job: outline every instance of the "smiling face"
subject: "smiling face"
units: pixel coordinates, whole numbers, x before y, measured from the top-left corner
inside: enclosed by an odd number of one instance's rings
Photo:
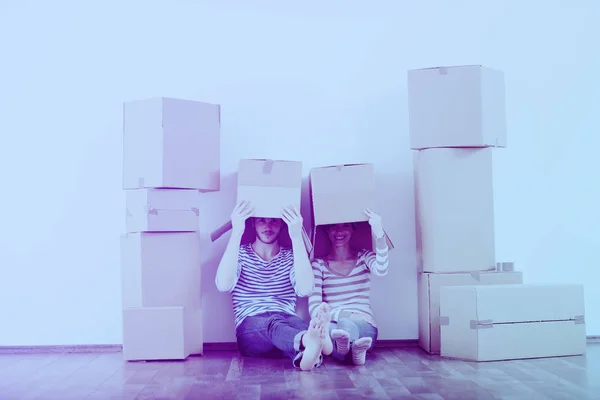
[[[343,223],[339,224],[333,224],[328,226],[326,230],[331,243],[333,247],[341,247],[348,246],[354,232],[355,228],[353,224],[349,223]]]
[[[254,218],[253,223],[255,230],[257,239],[262,242],[266,244],[273,244],[279,239],[281,231],[283,221],[279,218]]]

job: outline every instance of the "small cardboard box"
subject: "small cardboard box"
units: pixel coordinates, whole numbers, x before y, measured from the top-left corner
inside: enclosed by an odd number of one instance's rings
[[[474,361],[493,361],[562,356],[579,355],[585,354],[586,346],[586,329],[583,285],[575,284],[516,284],[510,285],[465,286],[445,286],[440,289],[441,356]]]
[[[125,361],[178,360],[182,360],[191,355],[201,355],[203,351],[203,331],[202,308],[180,307],[156,307],[126,308],[122,310],[123,332],[123,353]]]
[[[244,200],[253,203],[254,211],[251,217],[274,218],[282,218],[281,211],[283,207],[294,206],[300,211],[302,179],[302,163],[298,161],[293,161],[262,159],[243,159],[239,162],[236,204]],[[211,241],[215,241],[233,228],[230,220],[211,233]],[[246,243],[254,240],[255,236],[253,229],[249,229],[251,220],[246,220],[246,228],[241,243]],[[287,231],[287,226],[284,221],[280,240],[280,244],[287,247],[292,244]],[[313,249],[306,231],[302,228],[302,233],[305,246],[309,254]]]
[[[207,191],[217,191],[220,187],[220,106],[201,102],[162,97],[150,99],[125,102],[123,108],[123,189],[156,188],[169,188],[192,189]]]
[[[504,72],[479,65],[458,66],[417,69],[408,71],[408,97],[410,142],[411,149],[419,149],[439,147],[506,147],[506,117]]]
[[[492,148],[436,148],[414,152],[414,163],[417,236],[417,249],[419,256],[419,271],[441,273],[495,270],[495,238]]]
[[[368,222],[369,218],[365,213],[365,209],[375,207],[377,195],[376,190],[375,174],[373,164],[367,163],[363,164],[350,164],[312,168],[309,173],[309,186],[311,195],[313,216],[313,250],[311,257],[321,258],[328,254],[330,243],[325,230],[325,225],[341,223],[355,223],[356,229],[352,239],[352,245],[356,248],[373,250],[375,245],[370,226]],[[393,244],[386,232],[385,236],[390,250],[394,248]]]
[[[294,161],[259,159],[242,159],[239,163],[238,175],[237,202],[244,200],[251,202],[254,206],[253,217],[274,218],[281,218],[281,209],[286,206],[296,206],[299,211],[300,209],[302,178],[302,162]]]
[[[135,189],[126,191],[126,229],[127,233],[146,232],[190,232],[199,230],[199,191],[182,189]]]
[[[199,305],[201,299],[201,274],[200,237],[198,232],[170,232],[166,233],[132,233],[121,236],[121,266],[122,288],[122,302],[124,308],[141,307],[189,306]]]
[[[419,338],[419,345],[422,349],[431,354],[440,354],[440,327],[439,323],[440,315],[440,300],[439,295],[441,287],[446,286],[471,285],[510,284],[519,284],[523,283],[523,277],[522,272],[518,271],[508,272],[492,272],[452,273],[418,273],[418,282]]]

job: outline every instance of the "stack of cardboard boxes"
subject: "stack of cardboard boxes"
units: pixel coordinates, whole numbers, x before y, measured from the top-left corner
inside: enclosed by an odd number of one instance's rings
[[[123,114],[123,187],[126,192],[126,233],[121,239],[123,350],[125,360],[184,359],[190,355],[203,352],[199,221],[203,214],[198,208],[200,192],[220,190],[220,106],[194,101],[166,98],[125,102]]]
[[[409,126],[411,148],[414,152],[415,190],[418,266],[419,345],[427,352],[449,357],[481,361],[561,355],[582,354],[585,348],[585,325],[583,321],[583,289],[581,285],[524,285],[521,271],[515,271],[513,262],[496,263],[495,244],[493,173],[493,150],[507,146],[504,73],[478,65],[409,70],[408,75]]]

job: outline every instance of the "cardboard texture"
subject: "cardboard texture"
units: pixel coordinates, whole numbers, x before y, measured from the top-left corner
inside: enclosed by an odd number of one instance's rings
[[[585,354],[586,344],[586,329],[583,285],[573,284],[526,284],[521,285],[503,285],[442,287],[440,291],[441,345],[441,356],[476,361],[492,361],[577,355]]]
[[[413,152],[414,162],[417,232],[421,232],[417,242],[419,246],[419,271],[441,273],[492,270],[496,269],[492,148],[459,149],[455,148],[436,148]]]
[[[127,233],[146,232],[191,232],[199,230],[199,191],[195,190],[175,189],[138,189],[126,191],[126,229]]]
[[[325,230],[325,225],[341,223],[355,223],[356,230],[352,239],[352,244],[355,248],[373,250],[375,246],[375,241],[372,235],[365,209],[369,208],[376,212],[375,205],[377,204],[376,181],[373,164],[367,163],[363,164],[349,164],[312,168],[309,173],[309,187],[312,204],[313,218],[313,229],[312,236],[313,250],[311,257],[321,258],[329,252],[331,244]],[[391,250],[395,247],[386,232],[385,235],[389,249]]]
[[[201,102],[162,97],[143,100],[138,100],[124,103],[123,110],[123,189],[158,188],[168,188],[195,189],[207,191],[217,191],[220,187],[220,106]]]
[[[512,272],[494,272],[450,273],[419,273],[418,275],[419,345],[422,349],[431,354],[440,354],[440,289],[444,286],[485,285],[512,284],[519,284],[523,283],[523,277],[522,272],[518,271]]]
[[[203,354],[203,341],[202,312],[201,308],[180,307],[159,307],[125,308],[122,313],[123,329],[123,353],[125,361],[146,360],[182,360],[191,355],[198,355]]]
[[[178,233],[171,232],[167,233],[137,233],[122,235],[121,240],[121,258],[122,298],[123,308],[143,307],[187,306],[198,307],[201,301],[201,276],[200,237],[198,232],[184,232]]]
[[[243,159],[239,161],[237,196],[237,202],[248,201],[254,205],[253,217],[274,218],[280,218],[282,207],[295,205],[300,211],[302,176],[302,163],[298,161]]]
[[[479,65],[464,66],[442,67],[410,70],[407,75],[410,148],[417,150],[438,147],[507,147],[507,138],[504,72]]]

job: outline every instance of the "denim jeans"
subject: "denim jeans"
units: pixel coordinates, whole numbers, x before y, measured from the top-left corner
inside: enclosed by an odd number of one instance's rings
[[[301,359],[303,347],[301,343],[302,336],[308,330],[309,324],[305,321],[297,316],[281,312],[266,312],[258,315],[246,317],[238,327],[236,333],[238,348],[241,354],[245,356],[273,358],[287,357],[293,360],[294,366],[299,367],[299,363]],[[320,357],[316,367],[320,365],[322,361],[322,357]]]
[[[359,338],[368,337],[372,338],[372,343],[369,349],[370,351],[374,346],[378,336],[378,329],[366,321],[355,319],[344,317],[346,318],[341,318],[336,322],[332,321],[330,325],[330,332],[335,329],[339,329],[347,331],[350,336],[350,343],[352,343]],[[340,354],[337,350],[335,341],[333,341],[334,346],[333,349],[332,357],[340,361],[351,364],[352,362],[352,352],[350,351],[345,355]]]

